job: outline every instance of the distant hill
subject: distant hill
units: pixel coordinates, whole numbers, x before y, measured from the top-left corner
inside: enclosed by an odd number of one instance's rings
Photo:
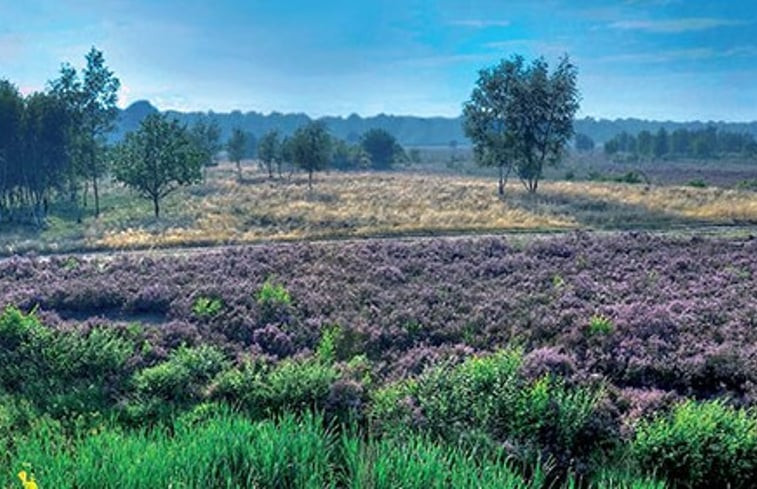
[[[381,128],[391,132],[404,146],[448,146],[452,140],[463,146],[469,144],[463,133],[461,118],[398,116],[381,114],[376,116],[363,117],[353,114],[347,117],[337,117],[329,116],[320,118],[335,136],[352,142],[357,141],[362,133],[372,128]],[[266,115],[261,113],[234,111],[230,113],[166,111],[168,115],[190,125],[200,118],[209,117],[220,125],[223,139],[228,137],[235,126],[259,136],[272,129],[276,129],[287,136],[312,119],[306,113],[286,114],[275,112]],[[612,120],[588,118],[576,119],[575,130],[590,136],[598,145],[623,131],[635,134],[643,130],[655,131],[664,126],[669,132],[679,128],[698,129],[711,125],[733,132],[745,132],[757,136],[757,121],[746,123],[693,121],[689,122],[655,121],[629,118]],[[126,133],[137,128],[144,117],[159,110],[146,101],[137,101],[121,112],[117,126],[112,138],[118,140]]]

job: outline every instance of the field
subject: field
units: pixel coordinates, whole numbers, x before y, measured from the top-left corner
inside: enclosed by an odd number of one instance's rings
[[[515,240],[498,237],[276,244],[173,256],[13,258],[0,263],[0,302],[9,306],[0,319],[3,465],[33,472],[41,487],[664,487],[749,487],[757,477],[757,261],[757,240],[752,236],[727,238],[658,236],[641,232],[604,235],[577,231],[560,237]]]
[[[685,185],[631,184],[614,182],[546,180],[536,195],[528,195],[519,183],[512,181],[503,200],[497,196],[495,177],[449,175],[408,171],[387,173],[335,173],[318,175],[314,191],[309,191],[302,175],[270,181],[249,165],[242,183],[237,182],[233,168],[223,165],[208,171],[205,183],[170,195],[163,207],[163,216],[159,221],[152,217],[150,204],[120,187],[108,184],[103,192],[103,214],[98,220],[85,212],[82,224],[77,222],[78,211],[59,203],[53,209],[46,228],[6,227],[0,237],[0,250],[6,255],[31,251],[43,252],[211,245],[287,240],[382,236],[440,235],[466,233],[523,232],[547,232],[580,229],[612,230],[685,228],[706,225],[743,225],[757,222],[757,194],[754,190],[724,187],[697,188]]]

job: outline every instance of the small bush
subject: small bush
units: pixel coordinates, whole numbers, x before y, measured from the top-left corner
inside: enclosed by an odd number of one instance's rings
[[[292,305],[292,300],[290,294],[283,285],[273,282],[272,279],[267,279],[257,294],[257,300],[260,305]]]
[[[612,333],[614,329],[614,325],[612,321],[608,318],[602,315],[595,315],[591,317],[586,330],[590,336],[595,336],[608,335]]]
[[[134,387],[139,394],[156,397],[168,401],[184,402],[196,400],[201,397],[202,390],[214,376],[229,366],[224,354],[219,350],[210,346],[202,346],[195,348],[181,347],[173,352],[166,362],[147,368],[136,373],[133,380]]]
[[[698,488],[721,487],[743,488],[752,487],[757,477],[757,417],[752,410],[736,409],[725,405],[721,400],[703,402],[687,401],[677,406],[669,416],[659,416],[649,421],[642,421],[639,425],[631,448],[642,467],[656,471],[677,485]]]
[[[223,306],[223,302],[221,299],[204,297],[198,297],[195,302],[192,309],[195,315],[202,318],[207,318],[212,317],[219,313]]]
[[[701,178],[699,179],[695,179],[691,180],[686,184],[690,187],[697,188],[705,188],[708,186],[706,182],[702,179]]]

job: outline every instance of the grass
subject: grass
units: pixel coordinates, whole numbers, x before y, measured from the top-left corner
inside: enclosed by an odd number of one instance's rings
[[[314,191],[309,191],[302,176],[295,175],[293,180],[271,181],[249,168],[243,182],[238,184],[232,167],[223,166],[209,170],[205,184],[181,190],[168,197],[163,205],[164,213],[160,221],[151,217],[150,203],[119,187],[105,185],[100,219],[85,215],[82,223],[77,223],[78,213],[69,208],[55,207],[44,230],[27,227],[6,228],[0,235],[0,250],[6,254],[27,249],[42,251],[70,251],[84,249],[116,249],[229,244],[277,240],[497,232],[502,231],[556,231],[582,228],[605,229],[662,229],[692,225],[757,223],[757,194],[747,189],[698,188],[689,186],[652,186],[611,182],[544,181],[536,195],[528,195],[517,182],[509,183],[504,201],[497,197],[494,179],[489,178],[409,173],[334,173],[318,175]]]

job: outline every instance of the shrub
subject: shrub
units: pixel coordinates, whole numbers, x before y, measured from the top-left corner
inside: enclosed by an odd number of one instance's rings
[[[257,295],[257,300],[260,305],[292,305],[292,300],[290,295],[286,288],[282,285],[274,282],[270,278],[264,282],[264,283]]]
[[[129,376],[129,369],[126,364],[134,350],[134,344],[121,336],[113,329],[105,327],[94,327],[84,331],[74,330],[70,331],[54,330],[43,325],[33,313],[26,314],[14,307],[7,307],[0,317],[0,376],[0,385],[10,393],[20,394],[42,408],[54,414],[62,415],[105,409],[115,393],[107,384],[120,386],[120,380]]]
[[[192,309],[195,315],[202,318],[212,317],[219,313],[223,306],[223,300],[216,298],[210,298],[202,296],[196,299]]]
[[[705,188],[708,186],[706,182],[702,179],[701,178],[697,179],[693,179],[691,180],[686,184],[690,187],[697,188]]]
[[[612,321],[608,318],[602,315],[595,315],[591,317],[586,330],[590,336],[603,335],[607,335],[612,333],[614,329],[614,325]]]
[[[687,487],[752,487],[757,477],[757,418],[754,411],[729,407],[719,400],[702,402],[686,401],[674,408],[669,415],[656,417],[652,420],[640,422],[632,446],[632,450],[642,467],[656,471],[676,484]]]
[[[140,371],[135,374],[133,380],[134,387],[139,394],[156,397],[167,401],[184,402],[198,400],[201,396],[203,388],[220,372],[229,366],[224,354],[216,348],[204,345],[196,348],[181,347],[171,353],[167,361]]]
[[[285,411],[294,411],[323,408],[328,398],[331,385],[339,377],[335,367],[312,357],[306,358],[300,357],[286,359],[273,366],[254,360],[245,362],[242,366],[225,372],[217,378],[212,390],[213,397],[240,403],[253,414],[262,416]]]

